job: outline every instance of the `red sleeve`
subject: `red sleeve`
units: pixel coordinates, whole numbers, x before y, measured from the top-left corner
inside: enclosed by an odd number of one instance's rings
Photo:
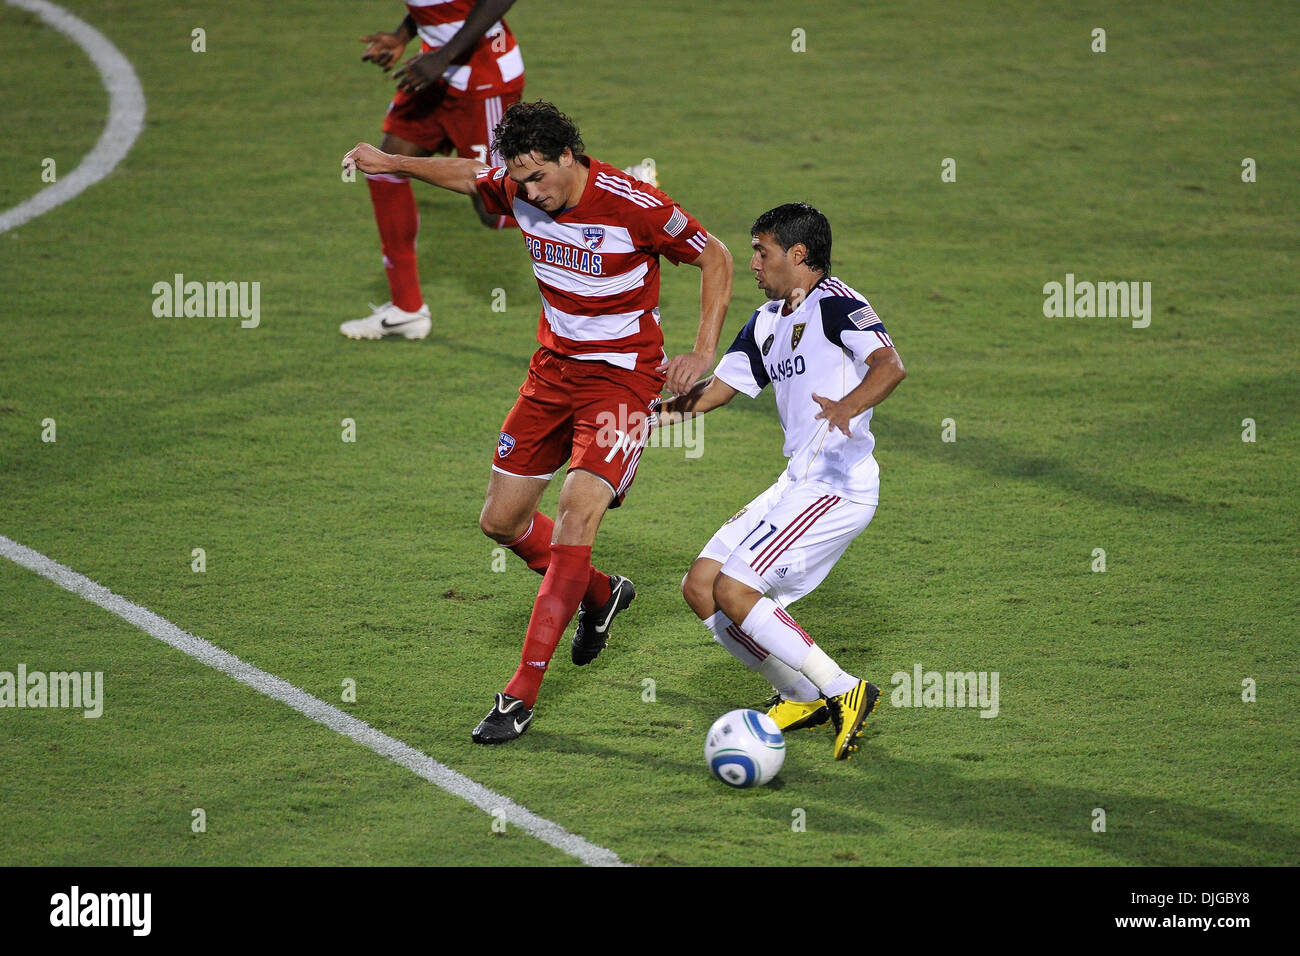
[[[514,182],[508,178],[504,167],[484,167],[476,173],[476,187],[487,212],[498,215],[513,215],[513,196],[509,187]]]
[[[649,209],[637,218],[636,240],[648,249],[667,258],[674,264],[694,261],[701,255],[707,242],[708,233],[694,217],[669,200],[667,204]]]

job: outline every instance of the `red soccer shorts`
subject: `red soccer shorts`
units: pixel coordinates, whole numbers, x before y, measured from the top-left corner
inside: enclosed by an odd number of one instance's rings
[[[503,423],[493,464],[494,470],[519,477],[551,478],[567,460],[571,468],[595,473],[609,485],[615,497],[610,507],[619,507],[635,476],[637,466],[649,435],[656,422],[663,376],[617,368],[603,362],[564,358],[542,347],[534,354],[516,402]]]
[[[520,92],[484,98],[448,94],[444,83],[416,94],[410,94],[398,89],[391,103],[383,125],[383,131],[405,139],[432,153],[438,154],[451,152],[453,148],[460,157],[477,159],[489,165],[500,165],[502,161],[489,150],[496,125],[500,122],[506,108],[521,98]]]

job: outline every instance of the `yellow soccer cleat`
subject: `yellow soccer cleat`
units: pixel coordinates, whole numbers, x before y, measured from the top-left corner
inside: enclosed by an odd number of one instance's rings
[[[774,700],[774,704],[767,712],[767,716],[772,719],[783,733],[825,723],[829,718],[829,712],[825,700],[820,698],[811,702],[802,702],[787,700],[778,695]]]
[[[836,730],[833,752],[835,760],[847,759],[851,753],[857,750],[856,742],[860,735],[863,722],[873,711],[879,699],[880,691],[875,684],[860,679],[855,687],[845,693],[828,699],[826,703]]]

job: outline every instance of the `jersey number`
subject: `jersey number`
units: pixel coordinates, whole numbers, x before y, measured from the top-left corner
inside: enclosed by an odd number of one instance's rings
[[[769,529],[766,534],[763,534],[748,550],[753,551],[773,534],[777,531],[777,526],[769,522],[763,522],[758,525],[742,540],[741,545],[747,540],[756,532],[761,530],[765,524]]]
[[[625,459],[631,451],[635,448],[636,444],[632,434],[630,432],[619,429],[614,429],[617,436],[617,441],[613,443],[609,453],[604,460],[606,463],[611,462],[615,455],[621,450]]]

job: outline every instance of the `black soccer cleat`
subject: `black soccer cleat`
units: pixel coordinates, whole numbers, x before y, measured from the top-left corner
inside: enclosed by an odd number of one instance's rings
[[[583,666],[595,659],[606,646],[610,625],[617,613],[627,608],[636,596],[635,588],[630,580],[618,575],[610,575],[612,597],[604,605],[590,612],[581,608],[578,613],[578,622],[572,641],[571,657],[574,665]]]
[[[533,710],[524,706],[521,699],[497,692],[493,707],[472,732],[471,738],[475,743],[489,745],[505,743],[520,737],[530,725],[533,715]]]

